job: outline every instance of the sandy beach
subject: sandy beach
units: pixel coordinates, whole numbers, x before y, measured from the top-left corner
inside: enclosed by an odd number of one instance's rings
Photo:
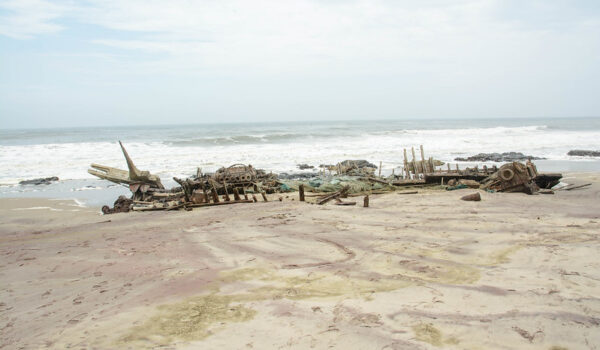
[[[371,207],[362,208],[362,197],[356,197],[357,206],[313,205],[297,201],[297,193],[284,195],[284,200],[196,209],[192,211],[132,213],[101,216],[98,208],[84,208],[66,200],[28,199],[0,199],[0,349],[146,349],[332,349],[597,349],[600,338],[600,173],[565,174],[564,183],[593,183],[592,187],[546,195],[481,192],[482,202],[462,202],[459,197],[479,190],[466,189],[454,191],[422,189],[415,195],[384,194],[371,196]]]

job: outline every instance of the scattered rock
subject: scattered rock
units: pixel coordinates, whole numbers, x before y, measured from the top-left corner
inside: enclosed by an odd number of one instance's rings
[[[458,161],[481,162],[504,162],[521,161],[525,161],[529,159],[534,160],[540,160],[546,158],[537,157],[529,155],[525,155],[519,152],[506,152],[502,153],[480,153],[476,155],[472,156],[466,158],[458,157],[453,160]]]
[[[479,192],[471,194],[461,197],[461,200],[468,201],[481,201],[481,197]]]
[[[46,178],[39,178],[28,180],[24,180],[19,182],[20,185],[47,185],[53,182],[58,181],[59,181],[59,177],[48,177]]]
[[[300,170],[313,169],[314,169],[314,166],[306,164],[298,164],[297,166]]]
[[[570,150],[567,154],[567,155],[572,156],[576,156],[595,157],[600,157],[600,151],[582,150]]]

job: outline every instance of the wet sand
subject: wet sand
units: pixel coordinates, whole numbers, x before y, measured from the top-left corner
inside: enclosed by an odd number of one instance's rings
[[[566,175],[565,183],[594,183],[592,187],[549,195],[481,193],[482,202],[465,202],[458,199],[477,190],[440,191],[419,189],[416,195],[371,195],[371,208],[299,203],[295,192],[281,202],[230,205],[176,212],[127,213],[102,216],[96,208],[81,208],[71,202],[39,199],[0,199],[0,348],[5,349],[124,349],[128,348],[207,349],[335,348],[342,349],[595,349],[600,340],[600,173]],[[362,197],[352,199],[362,204]]]

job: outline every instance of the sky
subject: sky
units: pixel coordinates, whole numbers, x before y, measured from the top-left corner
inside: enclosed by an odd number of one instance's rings
[[[320,120],[342,120],[600,116],[600,0],[455,0],[368,0],[271,0],[204,0],[84,0],[80,1],[0,0],[0,128],[35,128],[52,127]]]

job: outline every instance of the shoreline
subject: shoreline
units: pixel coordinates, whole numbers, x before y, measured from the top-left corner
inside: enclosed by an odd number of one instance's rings
[[[600,335],[595,330],[600,324],[600,267],[596,258],[600,252],[600,173],[568,175],[575,181],[594,183],[585,189],[533,196],[520,193],[481,193],[482,202],[464,202],[458,198],[478,190],[464,189],[454,191],[418,190],[418,194],[401,196],[394,192],[371,196],[370,208],[299,203],[294,192],[285,200],[195,209],[191,211],[100,214],[96,209],[75,207],[71,202],[25,199],[0,200],[0,291],[3,338],[0,346],[60,349],[67,347],[126,348],[263,348],[286,347],[301,348],[405,348],[409,349],[462,348],[579,348],[600,342]],[[52,206],[62,210],[11,210],[25,205]]]
[[[47,185],[28,186],[24,192],[0,192],[0,200],[19,198],[60,200],[71,200],[86,207],[93,208],[100,208],[104,205],[108,205],[112,206],[113,202],[121,195],[129,197],[131,193],[128,188],[111,183],[107,180],[93,179],[63,180]],[[556,171],[564,176],[560,183],[569,184],[569,182],[564,179],[575,178],[589,175],[600,174],[600,170],[596,171],[566,171],[568,172]],[[89,190],[84,187],[86,186],[92,187]],[[72,187],[79,188],[73,191]],[[174,186],[178,185],[173,182]],[[13,188],[20,185],[10,187]]]

